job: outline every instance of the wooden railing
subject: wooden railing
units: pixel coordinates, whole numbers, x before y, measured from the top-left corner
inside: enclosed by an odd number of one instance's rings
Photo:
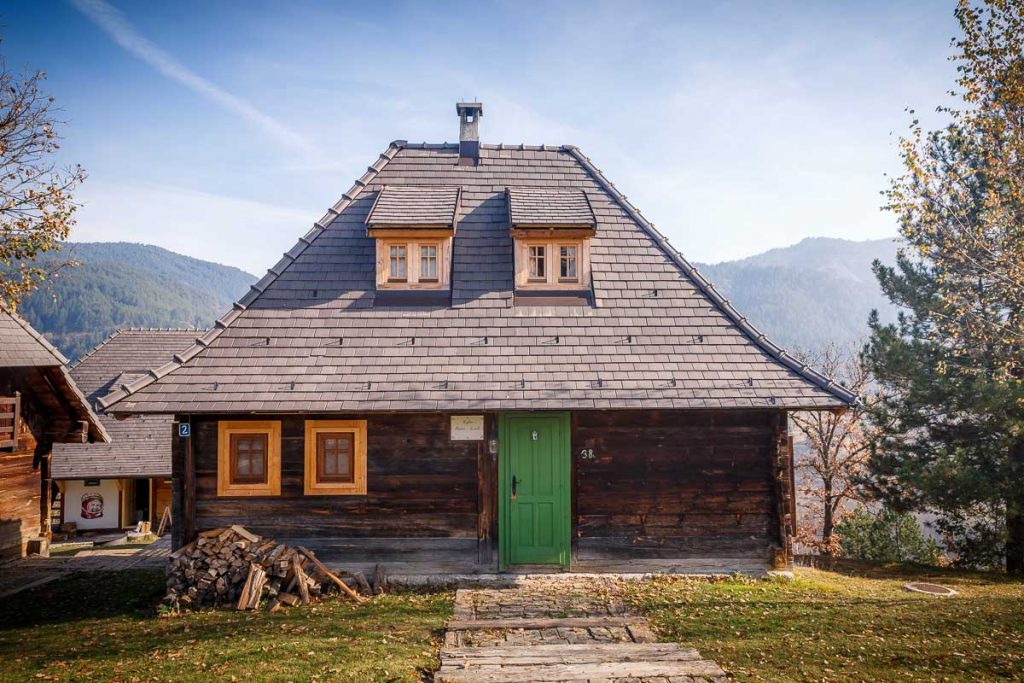
[[[20,395],[17,393],[12,397],[0,397],[0,449],[11,448],[17,448],[18,436],[20,425]]]

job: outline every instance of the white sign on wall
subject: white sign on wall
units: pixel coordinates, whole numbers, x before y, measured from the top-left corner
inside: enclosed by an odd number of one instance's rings
[[[482,441],[484,438],[484,415],[453,415],[451,418],[451,428],[450,432],[452,441]]]

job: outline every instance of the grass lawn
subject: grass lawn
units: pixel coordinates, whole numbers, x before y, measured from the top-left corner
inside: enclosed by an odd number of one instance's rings
[[[452,603],[452,592],[394,593],[358,605],[339,597],[317,605],[291,609],[281,613],[214,611],[171,617],[159,617],[156,608],[165,588],[162,570],[128,570],[120,572],[82,573],[0,600],[0,680],[235,681],[417,681],[421,671],[435,669],[437,646]]]
[[[736,579],[718,581],[666,578],[628,586],[629,601],[650,620],[663,639],[695,647],[707,658],[716,660],[739,681],[965,681],[1024,680],[1024,583],[991,574],[843,564],[835,571],[797,569],[795,581]],[[910,580],[929,581],[954,587],[960,595],[940,598],[906,592],[901,586]]]

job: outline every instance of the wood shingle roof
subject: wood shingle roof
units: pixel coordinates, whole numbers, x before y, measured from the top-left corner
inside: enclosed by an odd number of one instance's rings
[[[213,412],[329,412],[631,408],[833,408],[849,405],[856,397],[775,346],[756,330],[671,246],[575,147],[482,145],[479,165],[459,165],[456,145],[393,143],[332,209],[208,332],[173,360],[98,400],[116,413]],[[375,247],[366,230],[367,215],[384,187],[461,187],[458,232],[453,243],[451,306],[375,306]],[[540,188],[583,195],[597,225],[590,249],[594,305],[562,306],[515,305],[508,188]]]
[[[366,224],[369,228],[388,227],[431,227],[450,228],[454,227],[458,212],[460,188],[455,187],[407,186],[386,186],[379,191],[367,217]]]
[[[47,410],[52,411],[47,420],[55,425],[55,441],[63,440],[59,433],[71,429],[74,423],[85,423],[88,427],[87,438],[104,443],[109,440],[109,436],[90,404],[70,375],[66,366],[67,360],[51,343],[23,319],[4,305],[0,303],[0,372],[15,378],[21,383],[30,383],[35,380],[44,388],[37,396]]]
[[[109,416],[99,417],[110,436],[112,442],[103,444],[55,444],[51,464],[52,476],[57,479],[157,477],[170,477],[171,471],[172,415],[149,415],[122,420]],[[77,362],[70,370],[71,375],[90,401],[95,401],[124,382],[147,375],[147,368],[168,362],[175,353],[191,345],[200,330],[164,329],[133,329],[120,329]]]
[[[507,194],[510,224],[512,228],[541,227],[567,227],[592,228],[596,227],[596,219],[585,192],[581,189],[546,188],[538,187],[508,187]]]

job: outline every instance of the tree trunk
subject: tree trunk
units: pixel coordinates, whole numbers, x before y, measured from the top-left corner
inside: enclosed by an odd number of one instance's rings
[[[1005,552],[1007,573],[1024,576],[1024,489],[1020,486],[1024,479],[1024,438],[1019,438],[1011,447],[1010,456],[1011,492],[1007,500],[1006,513],[1007,537]]]
[[[822,528],[822,539],[824,543],[825,550],[825,554],[829,556],[833,556],[831,540],[834,532],[834,519],[833,508],[834,506],[832,496],[829,492],[831,487],[826,486],[826,492],[824,498],[824,504]]]
[[[1007,511],[1007,526],[1006,561],[1008,574],[1024,575],[1024,513]]]

